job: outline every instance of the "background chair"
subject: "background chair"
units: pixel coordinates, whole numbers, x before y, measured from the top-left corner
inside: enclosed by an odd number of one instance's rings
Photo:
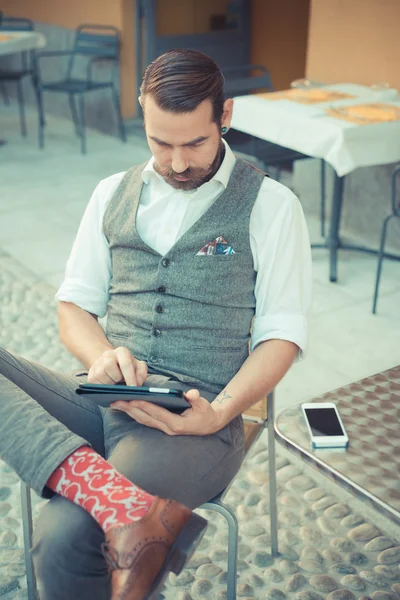
[[[9,101],[6,84],[13,83],[16,85],[20,119],[21,134],[25,137],[27,133],[25,113],[25,107],[23,91],[23,80],[27,77],[31,78],[37,104],[39,120],[39,133],[42,126],[43,116],[43,106],[39,83],[39,75],[35,50],[23,51],[20,54],[19,66],[11,69],[0,67],[0,88],[5,104],[9,104]],[[1,15],[0,24],[0,31],[34,31],[34,26],[32,21],[28,19],[8,17]]]
[[[115,108],[119,132],[122,141],[126,142],[126,134],[120,108],[120,102],[117,83],[120,52],[120,38],[118,29],[112,26],[94,25],[80,25],[76,31],[73,50],[44,52],[37,55],[39,59],[54,57],[69,56],[65,79],[48,82],[41,82],[40,89],[45,92],[63,93],[68,95],[69,102],[76,133],[81,141],[81,153],[86,154],[85,109],[85,93],[110,88],[112,97]],[[109,77],[104,80],[93,80],[95,68],[99,63],[110,63]],[[74,73],[78,68],[82,68],[82,58],[86,64],[86,77],[76,77]],[[40,134],[42,144],[44,141],[44,124],[43,122]],[[77,95],[79,111],[74,101]]]
[[[400,218],[400,192],[398,192],[397,185],[400,179],[400,165],[395,168],[392,174],[391,185],[392,214],[391,214],[384,220],[381,232],[381,236],[380,247],[378,257],[377,273],[376,278],[372,313],[376,314],[377,301],[383,261],[388,227],[389,222],[394,218]]]
[[[4,103],[7,105],[9,104],[8,96],[6,87],[5,83],[0,80],[0,91],[3,98]],[[1,28],[3,17],[3,13],[0,9],[0,28]]]
[[[245,424],[245,451],[246,455],[266,428],[268,432],[268,455],[270,518],[271,540],[271,554],[276,557],[278,553],[277,522],[276,479],[275,454],[274,415],[274,399],[272,391],[268,397],[249,410],[247,414],[243,415]],[[201,505],[199,509],[211,510],[219,513],[226,519],[228,527],[228,565],[227,588],[227,600],[236,600],[237,562],[239,526],[234,512],[223,500],[230,486],[228,487],[210,501]],[[30,551],[32,544],[32,513],[30,488],[21,481],[21,497],[25,560],[28,596],[28,600],[37,600],[38,595],[35,576]]]
[[[251,135],[231,128],[224,137],[233,150],[255,157],[267,167],[275,167],[275,180],[280,180],[282,166],[293,166],[294,161],[312,158],[307,155],[255,137]],[[274,91],[272,81],[268,69],[260,65],[248,65],[244,66],[225,68],[223,71],[225,79],[225,92],[227,97],[247,95],[257,91]],[[325,161],[321,160],[320,178],[321,190],[320,216],[321,222],[321,235],[325,237],[325,204],[326,200],[325,187]]]

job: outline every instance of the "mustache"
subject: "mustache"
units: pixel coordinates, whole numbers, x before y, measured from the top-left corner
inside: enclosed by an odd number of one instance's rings
[[[174,171],[171,167],[165,169],[161,169],[159,165],[154,165],[155,170],[162,176],[166,178],[171,178],[176,176],[181,177],[190,178],[195,178],[204,174],[207,170],[202,168],[194,167],[190,167],[183,172],[178,173]]]

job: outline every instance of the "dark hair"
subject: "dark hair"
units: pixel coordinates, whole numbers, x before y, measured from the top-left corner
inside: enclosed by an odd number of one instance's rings
[[[151,95],[159,107],[164,110],[176,113],[182,113],[193,112],[205,99],[210,99],[213,107],[213,121],[220,125],[222,119],[224,100],[224,77],[219,67],[212,58],[202,52],[186,49],[175,49],[167,52],[157,58],[146,68],[140,90],[141,96]]]

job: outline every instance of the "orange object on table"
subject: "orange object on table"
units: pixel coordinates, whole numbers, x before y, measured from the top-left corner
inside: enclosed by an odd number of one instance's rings
[[[0,42],[7,41],[14,38],[13,37],[12,35],[1,34],[0,32]]]
[[[343,119],[356,124],[363,125],[386,122],[390,122],[400,120],[400,107],[382,103],[371,103],[369,104],[362,104],[350,106],[332,107],[327,110],[328,115],[336,118]]]
[[[273,101],[274,100],[288,100],[304,104],[313,104],[355,98],[352,95],[342,92],[321,88],[304,89],[292,88],[292,89],[269,93],[261,93],[256,95],[264,99]]]

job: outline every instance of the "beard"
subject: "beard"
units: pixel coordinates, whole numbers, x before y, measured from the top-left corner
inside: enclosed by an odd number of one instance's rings
[[[153,167],[156,172],[172,187],[184,191],[188,191],[196,189],[211,179],[219,169],[223,160],[225,153],[225,147],[221,141],[214,160],[211,162],[207,168],[195,167],[190,167],[183,172],[177,173],[170,167],[163,170],[158,163],[154,162]],[[174,178],[177,176],[187,178],[187,181],[180,181]]]

